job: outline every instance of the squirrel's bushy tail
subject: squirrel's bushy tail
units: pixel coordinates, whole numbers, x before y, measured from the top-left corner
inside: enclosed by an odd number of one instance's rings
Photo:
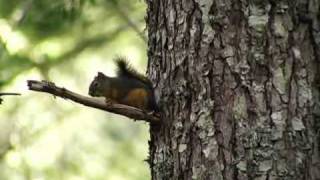
[[[138,80],[152,88],[152,84],[150,80],[145,76],[141,74],[131,67],[127,59],[123,57],[119,57],[115,58],[115,60],[116,63],[118,68],[117,75],[120,76],[134,79]]]

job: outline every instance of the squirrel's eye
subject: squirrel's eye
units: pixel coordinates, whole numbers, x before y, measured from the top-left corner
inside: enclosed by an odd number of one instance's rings
[[[96,87],[94,88],[98,87],[99,83],[98,82],[94,82],[93,85],[93,87]]]

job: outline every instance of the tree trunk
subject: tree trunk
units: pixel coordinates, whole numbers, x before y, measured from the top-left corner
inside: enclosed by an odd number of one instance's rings
[[[156,96],[163,111],[162,126],[151,126],[150,157],[152,180],[186,180],[190,179],[203,180],[219,179],[230,180],[264,179],[309,180],[320,179],[320,127],[320,97],[319,93],[320,79],[320,13],[320,0],[282,0],[275,1],[247,0],[193,0],[147,0],[147,24],[149,36],[149,74],[155,85]]]

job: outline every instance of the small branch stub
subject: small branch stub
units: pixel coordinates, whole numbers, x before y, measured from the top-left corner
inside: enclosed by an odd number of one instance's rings
[[[121,115],[137,120],[141,120],[152,123],[158,123],[160,122],[160,118],[154,115],[154,113],[149,114],[141,110],[134,107],[129,106],[120,104],[108,103],[105,100],[97,98],[84,96],[73,92],[65,88],[56,86],[53,82],[43,81],[29,80],[27,81],[29,89],[30,90],[44,92],[60,97],[65,99],[69,99],[75,102],[91,107],[102,110]]]

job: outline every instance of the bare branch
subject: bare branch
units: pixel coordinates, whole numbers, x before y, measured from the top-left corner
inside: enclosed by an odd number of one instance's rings
[[[9,95],[22,95],[19,93],[8,93],[0,92],[0,96]]]
[[[19,93],[10,93],[0,92],[0,97],[2,96],[9,95],[22,95]],[[0,100],[0,104],[2,104],[3,100],[1,97]]]
[[[44,92],[55,95],[56,96],[61,97],[65,99],[69,99],[73,101],[84,105],[113,113],[121,115],[137,120],[141,120],[152,123],[159,123],[160,121],[159,117],[154,116],[154,114],[149,114],[139,109],[130,106],[119,104],[113,104],[108,103],[104,100],[97,98],[89,97],[78,94],[66,89],[62,87],[58,87],[53,83],[51,82],[43,81],[27,80],[28,84],[29,90]]]

